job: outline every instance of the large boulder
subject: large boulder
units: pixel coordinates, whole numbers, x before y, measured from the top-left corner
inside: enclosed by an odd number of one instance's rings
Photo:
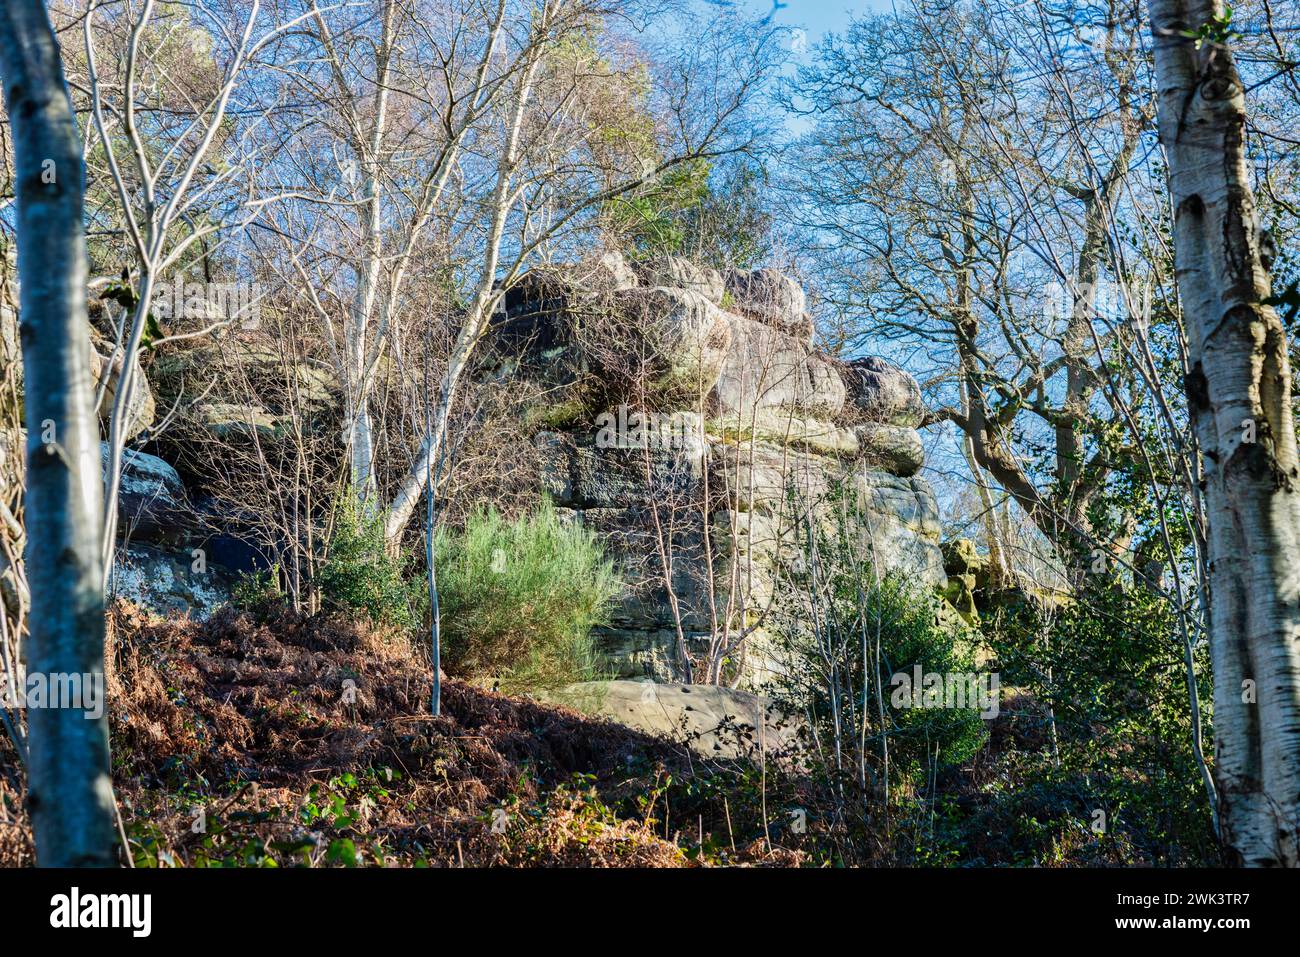
[[[185,615],[197,619],[205,619],[221,606],[229,601],[234,583],[230,574],[220,566],[207,561],[193,550],[174,550],[139,544],[130,544],[116,551],[108,589],[110,595],[132,602],[158,615]]]
[[[119,533],[128,540],[175,544],[185,541],[197,527],[194,512],[180,476],[172,466],[158,457],[134,449],[125,449],[122,458],[120,485],[117,500]],[[109,444],[104,441],[101,445],[101,466],[106,472],[109,458]]]
[[[216,439],[225,441],[241,439],[250,440],[254,438],[265,441],[277,439],[285,422],[260,404],[211,401],[202,401],[195,404],[192,409],[194,421],[200,424]]]
[[[797,281],[775,269],[764,268],[751,271],[730,270],[725,277],[726,291],[730,296],[732,308],[784,332],[810,346],[814,332],[812,320],[806,309],[806,299],[803,289]]]
[[[859,454],[868,463],[900,477],[912,477],[924,466],[925,457],[924,447],[918,434],[913,428],[893,425],[864,424],[858,426],[853,430],[859,441]]]
[[[687,289],[699,293],[716,305],[722,304],[726,290],[724,279],[718,271],[709,267],[701,266],[686,258],[675,256],[661,256],[637,264],[636,271],[647,285]]]
[[[844,365],[844,375],[851,401],[869,422],[911,428],[915,428],[923,422],[926,412],[919,386],[911,374],[878,357],[865,357],[852,360]]]
[[[730,348],[722,364],[713,394],[719,409],[719,418],[725,423],[741,422],[756,408],[779,406],[798,412],[827,417],[835,416],[843,407],[846,395],[844,383],[833,363],[812,351],[805,342],[765,323],[744,316],[728,315]]]
[[[595,716],[601,717],[688,746],[704,758],[727,759],[756,757],[762,752],[779,756],[794,756],[807,742],[806,724],[797,716],[783,712],[769,698],[720,686],[661,683],[646,681],[616,680],[580,683],[539,696]]]
[[[624,322],[618,331],[627,338],[625,342],[593,344],[593,351],[638,367],[647,356],[661,369],[658,380],[650,385],[658,396],[691,399],[708,393],[717,382],[731,345],[731,326],[725,313],[697,291],[667,287],[624,289],[613,294],[613,305]],[[609,364],[608,357],[597,364]]]
[[[640,285],[637,275],[621,253],[615,250],[605,252],[595,260],[588,281],[594,284],[597,289],[615,291],[635,288]]]

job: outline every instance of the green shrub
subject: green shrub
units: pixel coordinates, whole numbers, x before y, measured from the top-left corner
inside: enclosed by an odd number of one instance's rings
[[[970,644],[953,624],[938,625],[937,599],[894,575],[873,584],[870,568],[837,567],[832,559],[823,604],[818,610],[817,635],[809,634],[805,619],[776,615],[784,680],[774,691],[777,697],[801,706],[822,728],[823,735],[835,736],[835,703],[841,710],[841,747],[846,747],[854,735],[843,728],[856,728],[865,719],[876,747],[887,737],[891,778],[919,788],[936,764],[944,768],[962,764],[977,752],[988,736],[980,708],[968,699],[963,707],[917,707],[910,691],[918,667],[922,676],[937,675],[949,683],[977,672]],[[906,685],[895,676],[907,676]],[[863,651],[869,656],[864,669]],[[884,708],[883,726],[878,714]]]
[[[416,578],[409,581],[404,577],[402,559],[390,556],[386,550],[381,517],[364,515],[354,496],[349,494],[336,519],[326,558],[316,580],[324,607],[330,609],[365,612],[374,623],[409,629],[417,626],[424,603],[422,581]]]
[[[238,574],[231,590],[231,604],[240,609],[248,610],[265,603],[282,599],[283,593],[279,585],[279,564],[266,569]]]
[[[790,490],[791,513],[798,517],[776,584],[777,600],[765,624],[774,666],[766,690],[782,707],[805,715],[816,747],[807,754],[801,807],[808,809],[813,858],[829,864],[948,865],[961,857],[961,844],[949,839],[953,811],[946,791],[989,739],[988,721],[1000,708],[1000,682],[975,664],[975,637],[964,624],[940,615],[938,598],[914,574],[878,575],[872,564],[878,556],[854,487],[832,486],[825,499],[810,499]]]
[[[1208,798],[1193,751],[1188,681],[1175,612],[1161,595],[1108,577],[1091,576],[1070,602],[1059,607],[1014,606],[988,618],[983,627],[1009,685],[1016,685],[1053,714],[1057,744],[1017,775],[1016,800],[1037,792],[1068,793],[1072,802],[1057,817],[1088,822],[1098,808],[1106,813],[1106,837],[1122,837],[1135,863],[1208,866],[1217,862]],[[1213,753],[1213,730],[1209,706],[1212,696],[1208,650],[1200,645],[1193,654],[1206,753]]]
[[[597,658],[590,632],[602,620],[619,584],[594,535],[581,527],[561,524],[549,502],[530,515],[511,522],[489,507],[472,513],[463,531],[440,529],[435,543],[443,645],[443,660],[449,672],[469,677],[496,676],[506,690],[551,687],[598,677]]]
[[[892,755],[902,768],[920,773],[936,757],[941,766],[959,765],[970,759],[987,739],[986,724],[980,710],[968,701],[966,707],[917,708],[896,706],[897,697],[904,697],[894,676],[912,676],[918,666],[921,672],[956,678],[977,672],[970,641],[957,624],[938,624],[938,599],[930,593],[910,586],[903,578],[891,576],[865,593],[869,641],[875,640],[870,628],[878,615],[880,624],[881,669],[879,679],[887,692],[886,705],[895,725]],[[860,653],[850,663],[860,671]]]

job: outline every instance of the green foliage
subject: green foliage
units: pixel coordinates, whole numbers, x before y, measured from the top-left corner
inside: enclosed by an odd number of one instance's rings
[[[687,254],[701,262],[724,268],[750,269],[755,267],[771,255],[772,218],[768,201],[766,176],[761,167],[748,163],[739,163],[728,167],[714,170],[707,193],[699,204],[686,211],[688,239]]]
[[[969,639],[956,624],[939,624],[939,602],[933,595],[917,589],[903,577],[891,576],[861,595],[868,607],[868,622],[879,624],[876,634],[868,633],[869,644],[879,640],[881,664],[879,679],[887,690],[887,714],[894,724],[892,756],[900,771],[922,781],[928,765],[936,762],[943,767],[963,764],[977,752],[987,738],[985,723],[974,700],[965,707],[900,707],[899,700],[904,698],[898,676],[910,676],[918,666],[922,674],[943,675],[957,682],[977,671]],[[861,644],[849,664],[861,671]]]
[[[617,588],[617,579],[593,533],[578,526],[561,524],[551,504],[545,503],[534,513],[510,522],[491,508],[473,512],[463,530],[440,529],[435,544],[444,661],[449,671],[460,675],[497,677],[505,690],[551,687],[598,677],[591,628],[601,622]]]
[[[133,821],[126,830],[135,868],[172,868],[182,866],[206,868],[256,867],[260,868],[385,865],[382,840],[370,841],[365,828],[372,810],[394,800],[390,788],[403,777],[401,772],[385,766],[333,775],[324,782],[312,784],[295,808],[276,807],[248,810],[227,810],[244,791],[223,799],[200,788],[183,787],[176,796],[181,802],[190,831],[177,843],[174,832],[147,819]],[[268,840],[262,835],[268,830],[285,836]]]
[[[247,610],[284,597],[279,584],[279,565],[270,568],[241,574],[237,576],[232,589],[231,602],[235,607]]]
[[[921,788],[935,767],[950,767],[968,761],[988,737],[979,707],[913,707],[911,697],[898,689],[906,687],[896,676],[913,677],[915,669],[953,681],[977,671],[969,643],[955,625],[939,624],[938,601],[900,577],[892,575],[873,585],[870,569],[843,564],[830,567],[828,577],[832,600],[819,609],[820,638],[802,633],[787,622],[781,643],[798,679],[781,690],[780,697],[802,702],[829,735],[835,732],[834,702],[838,701],[842,712],[865,700],[868,706],[856,716],[871,723],[873,741],[888,740],[891,778],[913,790]],[[881,706],[884,710],[883,726],[878,716]],[[864,669],[863,652],[870,657]]]
[[[876,575],[850,486],[834,489],[818,508],[824,518],[807,521],[798,544],[806,560],[795,564],[781,587],[785,594],[774,617],[772,630],[778,635],[784,675],[776,694],[807,712],[840,754],[853,753],[859,768],[846,772],[842,762],[834,771],[860,781],[866,776],[885,777],[909,792],[921,791],[937,770],[965,763],[988,737],[982,712],[996,710],[996,696],[990,676],[978,676],[973,653],[975,635],[959,623],[943,620],[938,599],[900,575]],[[922,693],[933,678],[968,692],[960,703],[941,694],[937,703]],[[978,702],[977,680],[993,693],[993,702]],[[792,495],[792,512],[810,515],[809,506]]]
[[[121,280],[113,281],[106,286],[100,296],[100,300],[116,302],[128,317],[128,324],[139,302],[138,294],[130,282],[128,272],[124,270]],[[156,342],[164,337],[165,333],[151,309],[146,314],[140,342],[141,349],[152,350]]]
[[[1233,8],[1225,7],[1223,12],[1213,17],[1194,31],[1189,30],[1181,31],[1181,35],[1186,38],[1195,40],[1195,47],[1198,51],[1207,44],[1221,46],[1240,38],[1239,34],[1232,29]]]
[[[1123,849],[1122,860],[1131,863],[1212,865],[1216,859],[1207,797],[1193,751],[1189,698],[1181,635],[1168,602],[1147,590],[1105,578],[1090,582],[1076,601],[1053,609],[1025,603],[987,621],[986,635],[1000,662],[1006,684],[1014,684],[1038,704],[1036,722],[1045,741],[1036,761],[1022,761],[1008,770],[1017,782],[997,803],[1054,830],[1053,840],[1060,841],[1060,831],[1105,811],[1105,830],[1095,836]],[[1207,651],[1199,647],[1193,657],[1201,709],[1207,713],[1211,694]],[[1211,750],[1208,714],[1204,714],[1207,751]],[[1030,854],[1032,842],[1022,843],[1019,853]]]
[[[416,579],[408,582],[403,573],[403,561],[387,553],[381,517],[365,515],[355,495],[348,493],[336,519],[325,562],[316,579],[324,608],[367,613],[373,623],[411,629],[418,623],[424,599],[422,583]]]
[[[620,198],[610,202],[605,213],[610,226],[635,258],[652,258],[664,255],[683,255],[702,264],[723,268],[750,268],[768,256],[771,219],[763,196],[763,171],[749,164],[717,169],[702,159],[669,168],[656,184],[629,198]]]
[[[1276,293],[1264,300],[1265,304],[1274,306],[1278,311],[1285,325],[1293,331],[1300,316],[1300,281],[1294,281],[1281,292]]]
[[[708,192],[709,163],[699,160],[677,165],[666,171],[654,185],[629,198],[620,198],[613,201],[608,212],[614,229],[626,238],[635,254],[645,256],[682,253],[686,251],[688,236],[683,214],[702,204]]]

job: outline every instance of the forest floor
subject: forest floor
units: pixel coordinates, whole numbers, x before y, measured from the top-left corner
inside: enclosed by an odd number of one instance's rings
[[[249,612],[225,608],[207,622],[153,618],[119,601],[110,615],[108,684],[116,795],[135,866],[594,866],[679,867],[702,863],[797,866],[803,855],[773,842],[758,807],[737,796],[759,770],[741,763],[702,762],[689,749],[557,706],[499,694],[453,680],[443,681],[443,715],[429,715],[429,666],[407,641],[352,621],[326,616],[307,617],[274,605]],[[32,864],[28,829],[0,826],[0,866]],[[11,787],[2,797],[7,819],[24,823]],[[713,800],[724,790],[733,792],[732,802]]]
[[[135,867],[240,866],[536,866],[625,867],[891,865],[1131,866],[1158,863],[1119,830],[1099,841],[1087,828],[1087,803],[1074,777],[1034,773],[1049,753],[1040,707],[1020,694],[1004,695],[1002,712],[975,758],[932,779],[927,794],[895,795],[894,811],[845,822],[835,798],[842,781],[775,762],[704,760],[690,748],[556,705],[497,693],[455,680],[443,681],[443,715],[429,715],[429,658],[402,636],[334,615],[304,616],[274,604],[241,611],[227,606],[206,622],[157,618],[119,601],[109,615],[108,701],[116,798]],[[31,866],[35,859],[12,745],[0,735],[0,866]]]

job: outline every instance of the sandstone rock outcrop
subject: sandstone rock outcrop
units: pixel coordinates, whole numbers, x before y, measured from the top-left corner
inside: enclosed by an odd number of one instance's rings
[[[684,257],[664,256],[634,266],[644,285],[685,289],[697,292],[716,305],[722,305],[726,291],[723,277],[717,270],[699,265]]]
[[[203,619],[229,600],[236,576],[218,561],[214,544],[214,522],[203,502],[193,501],[176,469],[159,457],[129,447],[123,453],[120,489],[117,497],[119,542],[110,576],[109,593],[136,603],[158,614],[183,614]],[[101,442],[101,463],[106,469],[109,445]]]
[[[731,352],[732,329],[726,314],[702,294],[693,290],[667,287],[620,289],[613,296],[614,308],[629,319],[623,343],[615,345],[609,356],[628,368],[648,354],[662,359],[663,375],[654,385],[654,391],[680,396],[707,391],[716,383]],[[618,355],[626,349],[627,356]]]
[[[779,666],[770,656],[765,616],[803,557],[792,501],[815,517],[823,533],[836,533],[837,505],[847,504],[878,571],[905,573],[917,586],[939,589],[946,585],[937,505],[928,484],[917,476],[925,455],[915,428],[925,416],[920,391],[911,375],[875,357],[843,363],[813,349],[804,293],[796,281],[773,270],[728,274],[721,290],[710,272],[678,258],[636,265],[640,286],[608,292],[581,289],[575,272],[524,278],[499,318],[497,346],[511,356],[511,374],[542,378],[554,392],[570,395],[563,417],[551,416],[534,440],[544,486],[563,518],[600,533],[626,584],[608,625],[598,632],[609,665],[618,677],[681,681],[684,656],[698,662],[717,650],[720,636],[747,635],[727,661],[727,677],[743,686],[759,687]],[[613,376],[601,374],[619,348],[635,354],[642,367],[657,370],[659,387],[624,396]]]
[[[737,312],[754,317],[811,346],[814,332],[812,317],[807,313],[805,293],[797,281],[772,268],[764,268],[751,271],[730,270],[726,277],[726,291],[732,296]]]
[[[978,617],[975,596],[979,577],[987,565],[987,561],[980,555],[974,542],[968,539],[954,539],[943,543],[941,548],[944,559],[944,569],[949,578],[944,593],[945,600],[967,621],[974,622]]]
[[[825,418],[835,416],[843,409],[846,397],[844,382],[831,362],[810,349],[806,343],[776,327],[746,316],[727,314],[729,346],[721,366],[714,394],[724,418],[729,412],[741,421],[755,409],[778,407]]]
[[[163,615],[184,615],[198,620],[205,619],[230,599],[234,582],[232,574],[222,566],[207,562],[196,564],[198,560],[188,552],[142,544],[129,544],[119,550],[115,558],[110,587],[113,595]]]
[[[274,342],[256,333],[223,336],[219,342],[201,340],[177,345],[158,357],[149,371],[159,394],[165,401],[187,403],[188,419],[202,426],[215,439],[222,441],[256,436],[262,440],[275,439],[293,415],[316,417],[337,408],[339,391],[332,369],[317,359],[284,353]]]
[[[539,267],[507,290],[486,344],[480,373],[491,386],[510,388],[526,379],[554,406],[529,409],[525,419],[542,485],[564,520],[596,530],[617,566],[625,587],[599,639],[614,677],[676,682],[721,655],[722,678],[745,687],[758,688],[781,667],[772,654],[771,609],[806,569],[803,538],[811,522],[824,534],[841,534],[846,513],[878,573],[900,572],[921,588],[946,586],[937,504],[920,473],[925,455],[917,429],[925,417],[920,390],[912,376],[882,359],[865,357],[846,362],[815,350],[804,291],[795,280],[773,269],[721,273],[676,256],[632,264],[611,251],[570,266]],[[140,428],[152,422],[155,391],[162,407],[185,402],[192,435],[159,439],[158,447],[264,441],[283,435],[288,417],[328,438],[338,421],[341,391],[330,368],[310,356],[283,356],[282,345],[262,334],[239,334],[175,345],[150,359]],[[227,593],[230,577],[206,550],[214,524],[171,466],[149,454],[127,453],[120,506],[125,542],[115,574],[120,590],[161,609],[205,614]],[[194,572],[190,556],[197,547],[213,572]],[[194,492],[205,491],[187,471]]]
[[[847,386],[853,402],[864,414],[869,422],[912,428],[919,426],[923,421],[925,410],[919,386],[910,374],[881,358],[868,356],[855,359],[845,364],[844,373]]]

